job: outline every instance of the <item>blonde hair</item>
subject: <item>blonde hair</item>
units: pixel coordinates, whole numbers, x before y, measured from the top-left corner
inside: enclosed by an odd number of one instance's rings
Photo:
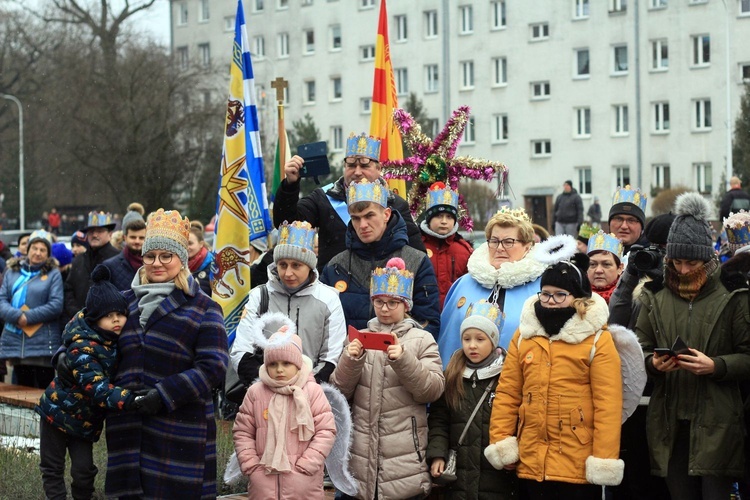
[[[485,234],[488,241],[491,237],[492,229],[496,226],[507,228],[518,228],[519,238],[523,243],[533,243],[534,239],[534,229],[530,218],[523,209],[501,209],[490,219],[485,228]]]
[[[189,291],[189,283],[188,279],[190,275],[189,269],[182,267],[177,275],[174,279],[175,287],[180,290],[184,292]],[[150,283],[146,275],[145,267],[141,267],[139,271],[139,278],[142,285],[151,284]]]
[[[585,318],[586,313],[590,307],[594,305],[594,300],[589,297],[583,297],[581,298],[576,298],[572,301],[571,305],[576,311],[576,312],[582,319]]]
[[[211,248],[209,244],[205,240],[204,232],[204,228],[202,224],[198,221],[191,221],[191,226],[190,231],[197,239],[201,246],[206,248],[210,250]]]

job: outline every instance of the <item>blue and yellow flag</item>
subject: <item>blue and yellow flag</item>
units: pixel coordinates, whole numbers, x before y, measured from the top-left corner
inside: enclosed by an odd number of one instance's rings
[[[250,290],[250,241],[259,238],[265,238],[272,228],[268,204],[260,140],[255,88],[242,2],[238,0],[232,61],[230,69],[230,86],[225,127],[225,134],[216,211],[214,250],[216,254],[212,297],[222,306],[230,347],[233,342],[242,311]]]

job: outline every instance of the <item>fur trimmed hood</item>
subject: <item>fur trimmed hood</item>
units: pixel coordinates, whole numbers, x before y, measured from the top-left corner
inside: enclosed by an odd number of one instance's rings
[[[535,314],[534,305],[539,300],[537,296],[530,297],[524,304],[521,315],[519,328],[521,337],[527,339],[537,336],[547,337],[552,341],[559,340],[571,344],[578,344],[604,327],[608,321],[609,311],[606,301],[597,294],[593,293],[591,299],[594,303],[589,307],[584,318],[576,313],[566,322],[558,334],[551,337],[548,336]]]
[[[489,245],[485,242],[476,249],[469,258],[467,266],[468,272],[479,284],[488,289],[492,289],[496,283],[503,288],[512,288],[536,280],[548,266],[533,258],[531,248],[520,261],[504,263],[498,270],[489,263]]]
[[[7,268],[11,269],[14,271],[20,271],[22,267],[28,267],[28,261],[26,257],[22,258],[12,258],[7,261]],[[57,260],[53,257],[49,257],[41,266],[41,270],[44,275],[50,272],[50,271],[59,267]]]

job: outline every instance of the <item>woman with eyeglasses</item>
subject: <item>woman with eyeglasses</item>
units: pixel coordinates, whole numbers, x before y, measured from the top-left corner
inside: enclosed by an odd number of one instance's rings
[[[534,229],[530,218],[523,209],[509,209],[504,207],[489,220],[485,228],[486,242],[475,249],[467,261],[468,273],[456,280],[446,295],[441,316],[441,322],[438,340],[441,356],[446,364],[456,350],[461,348],[459,330],[470,305],[484,299],[498,306],[505,315],[505,326],[498,345],[506,350],[512,334],[518,326],[524,301],[539,291],[539,279],[546,265],[536,260],[531,251],[534,244]]]
[[[203,292],[188,268],[188,241],[191,223],[177,212],[160,209],[149,216],[143,248],[143,265],[136,274],[130,290],[123,292],[128,303],[129,315],[118,341],[121,357],[114,384],[136,391],[136,411],[109,415],[106,424],[108,455],[106,497],[151,498],[216,498],[216,430],[212,389],[223,384],[228,363],[227,340],[221,307]]]
[[[352,431],[350,469],[358,485],[357,499],[389,498],[410,499],[424,498],[431,490],[431,480],[426,459],[428,433],[427,418],[427,405],[437,400],[443,392],[445,383],[439,353],[433,336],[407,315],[413,304],[414,274],[406,269],[403,259],[397,257],[389,259],[383,268],[377,268],[371,273],[370,296],[376,316],[368,322],[366,332],[380,332],[390,336],[378,348],[366,348],[357,337],[347,345],[330,379],[351,402],[353,427]],[[343,500],[354,498],[343,494]]]
[[[510,343],[493,404],[489,433],[490,443],[483,454],[496,469],[515,470],[526,499],[597,500],[602,499],[602,485],[619,485],[625,468],[619,457],[621,415],[623,410],[621,362],[611,334],[607,329],[608,309],[604,299],[592,293],[587,274],[589,260],[585,253],[576,253],[576,242],[571,236],[556,236],[547,241],[548,246],[538,251],[539,258],[552,263],[541,277],[541,291],[525,303],[519,327]],[[550,249],[545,257],[542,250]]]

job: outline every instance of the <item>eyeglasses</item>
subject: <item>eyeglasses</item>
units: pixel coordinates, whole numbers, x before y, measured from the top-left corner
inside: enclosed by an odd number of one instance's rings
[[[373,304],[376,309],[382,309],[385,304],[388,310],[395,310],[402,302],[399,300],[389,300],[385,301],[377,298],[373,300]]]
[[[169,264],[172,260],[174,254],[170,253],[163,253],[158,255],[159,262],[163,264]],[[147,254],[143,256],[143,263],[147,265],[153,265],[157,258],[154,254]]]
[[[640,222],[637,218],[633,217],[632,217],[613,216],[615,217],[612,217],[611,222],[616,223],[621,225],[625,223],[629,225],[641,224],[640,223]]]
[[[519,239],[511,238],[506,238],[501,240],[494,238],[486,240],[488,244],[489,248],[496,249],[502,244],[503,249],[508,249],[513,248],[516,242],[523,242]]]
[[[544,303],[548,303],[551,301],[556,304],[560,304],[564,302],[571,294],[567,292],[558,292],[552,293],[541,291],[536,293],[540,301]]]
[[[355,168],[357,164],[364,167],[369,165],[376,161],[366,157],[345,157],[344,161],[347,167],[351,168]]]

